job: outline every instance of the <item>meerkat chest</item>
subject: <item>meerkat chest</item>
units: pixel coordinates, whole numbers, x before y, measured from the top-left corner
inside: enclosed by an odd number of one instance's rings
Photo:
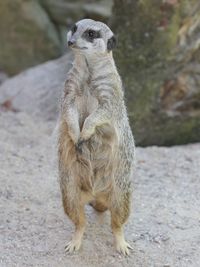
[[[93,94],[90,86],[89,85],[85,85],[77,94],[76,99],[76,104],[79,115],[79,118],[80,124],[84,122],[84,121],[91,113],[97,109],[98,105],[98,101],[95,95],[96,94]]]

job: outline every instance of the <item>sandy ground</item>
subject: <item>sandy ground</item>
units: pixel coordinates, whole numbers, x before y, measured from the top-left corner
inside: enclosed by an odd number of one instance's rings
[[[88,222],[87,229],[80,252],[70,255],[64,254],[64,247],[70,237],[74,228],[63,212],[54,160],[52,145],[52,129],[56,123],[41,121],[23,113],[0,113],[0,267],[49,266],[47,267],[94,266],[116,267],[120,266],[149,267],[200,267],[200,144],[167,148],[150,147],[146,148],[137,148],[137,169],[133,178],[134,182],[133,209],[131,216],[125,228],[125,234],[134,249],[129,257],[123,257],[116,252],[113,246],[113,239],[110,227],[110,218],[108,213],[98,216],[91,207],[86,207]]]

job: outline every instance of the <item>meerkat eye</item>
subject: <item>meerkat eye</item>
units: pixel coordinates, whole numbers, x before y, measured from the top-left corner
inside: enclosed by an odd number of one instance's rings
[[[100,31],[96,31],[91,29],[89,29],[85,31],[82,36],[83,38],[90,42],[94,42],[92,41],[97,38],[101,38],[101,36]]]
[[[74,34],[77,30],[77,26],[78,25],[74,24],[71,29],[72,34]]]
[[[89,30],[88,33],[88,35],[90,38],[94,38],[95,34],[95,31],[91,30]]]

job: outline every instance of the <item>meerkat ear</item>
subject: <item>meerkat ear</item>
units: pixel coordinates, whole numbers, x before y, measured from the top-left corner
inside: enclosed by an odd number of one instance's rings
[[[109,40],[108,38],[107,45],[107,50],[109,51],[113,50],[116,46],[117,41],[116,43],[116,37],[113,35]]]

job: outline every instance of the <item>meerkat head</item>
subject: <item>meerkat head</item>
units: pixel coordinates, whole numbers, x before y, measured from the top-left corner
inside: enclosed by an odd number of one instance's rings
[[[76,52],[87,55],[94,55],[96,56],[108,53],[116,46],[116,39],[113,33],[107,25],[101,22],[92,20],[90,19],[84,19],[79,21],[75,24],[74,25],[69,32],[68,31],[67,38],[68,46],[74,50],[75,54]]]

